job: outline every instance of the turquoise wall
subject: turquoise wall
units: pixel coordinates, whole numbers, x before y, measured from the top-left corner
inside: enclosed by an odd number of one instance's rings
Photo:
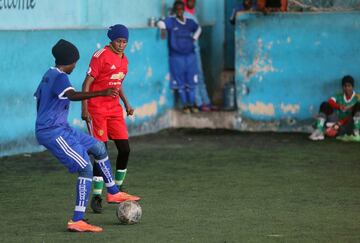
[[[305,124],[317,114],[319,104],[337,91],[341,91],[341,78],[345,75],[350,74],[356,79],[359,86],[360,72],[359,66],[360,58],[358,54],[360,50],[360,17],[359,12],[345,12],[333,13],[276,13],[267,15],[259,14],[242,13],[237,16],[236,35],[236,70],[237,100],[240,115],[243,120],[271,122],[277,130],[291,130]]]
[[[49,30],[47,31],[1,31],[0,35],[3,60],[8,60],[0,66],[1,92],[0,103],[3,108],[2,112],[1,133],[0,141],[1,155],[11,153],[31,150],[35,143],[33,139],[35,116],[35,102],[32,95],[41,79],[43,74],[54,62],[50,49],[59,38],[64,38],[74,43],[79,49],[81,57],[74,72],[69,76],[74,87],[79,90],[86,74],[87,67],[92,54],[97,48],[104,46],[108,42],[105,30],[72,30],[64,31]],[[171,108],[173,104],[172,95],[168,87],[167,47],[165,42],[158,40],[157,29],[131,29],[130,34],[130,40],[126,51],[129,61],[129,71],[123,85],[129,101],[136,110],[134,118],[126,120],[130,126],[137,126],[141,124],[164,114],[166,110]],[[80,115],[80,102],[72,102],[69,121],[74,126],[84,128]],[[26,144],[14,147],[11,145],[22,140],[26,138]]]
[[[51,47],[61,38],[67,39],[78,46],[81,57],[75,70],[69,78],[76,89],[80,91],[92,53],[107,44],[106,29],[110,24],[123,23],[130,27],[130,39],[126,51],[129,61],[129,71],[124,83],[124,88],[130,102],[135,108],[135,116],[127,119],[130,135],[141,134],[155,131],[159,129],[169,127],[165,113],[174,107],[173,95],[169,88],[169,81],[168,62],[166,41],[159,39],[159,30],[147,26],[149,17],[159,18],[165,15],[172,4],[173,0],[109,0],[105,1],[85,0],[64,0],[60,1],[42,0],[0,1],[0,45],[2,61],[0,67],[0,104],[2,108],[0,127],[0,156],[41,150],[34,138],[35,108],[35,102],[33,94],[43,74],[54,62],[51,52]],[[216,12],[221,6],[221,1],[214,0],[198,1],[198,12],[201,23],[207,30],[205,35],[201,37],[203,41],[210,44],[206,50],[206,58],[212,58],[222,55],[223,30],[221,28],[222,21]],[[84,130],[84,125],[80,117],[80,102],[72,102],[69,121],[74,126]],[[222,67],[222,58],[217,58],[217,61],[211,60],[208,69],[209,76],[215,83]],[[22,3],[17,6],[11,3]]]

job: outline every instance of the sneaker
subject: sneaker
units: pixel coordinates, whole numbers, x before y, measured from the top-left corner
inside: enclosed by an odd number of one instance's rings
[[[94,195],[91,200],[90,206],[94,213],[98,213],[98,214],[102,213],[102,199],[100,195]]]
[[[198,107],[194,106],[190,108],[191,112],[194,113],[198,113],[199,111]]]
[[[78,221],[74,222],[75,221],[70,220],[67,225],[67,229],[70,231],[75,232],[100,232],[104,230],[100,227],[92,225],[83,220]]]
[[[107,193],[107,202],[110,203],[120,203],[126,201],[136,201],[140,200],[140,197],[131,195],[124,192],[119,192],[115,194],[113,194]]]
[[[344,134],[346,135],[341,136],[337,136],[336,139],[339,140],[346,142],[350,142],[352,140],[351,136]]]
[[[353,136],[351,137],[353,137],[352,140],[352,141],[356,142],[360,142],[360,135],[355,136],[357,135]]]
[[[345,135],[343,136],[338,136],[336,139],[346,142],[360,142],[360,136],[349,135]]]
[[[205,112],[210,112],[211,111],[211,107],[208,105],[204,105],[200,106],[200,111]]]
[[[315,141],[324,140],[324,134],[321,130],[317,129],[309,136],[309,139]]]
[[[358,137],[359,135],[360,137],[360,133],[359,129],[354,129],[354,136]]]
[[[213,105],[209,105],[212,112],[213,111],[218,111],[221,109],[217,106]]]
[[[184,107],[183,109],[183,113],[188,114],[192,113],[191,112],[190,108],[188,107]]]

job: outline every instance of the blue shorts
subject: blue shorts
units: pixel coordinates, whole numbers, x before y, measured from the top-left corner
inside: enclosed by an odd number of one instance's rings
[[[80,170],[85,168],[87,164],[91,163],[87,151],[95,144],[99,142],[96,139],[86,134],[68,126],[69,127],[62,127],[54,129],[51,129],[36,131],[36,137],[39,143],[44,146],[72,173],[79,172]]]
[[[194,52],[194,54],[184,55],[173,55],[169,57],[170,67],[170,72],[171,80],[170,87],[173,89],[177,89],[192,88],[196,85],[198,76],[198,70],[197,57]]]

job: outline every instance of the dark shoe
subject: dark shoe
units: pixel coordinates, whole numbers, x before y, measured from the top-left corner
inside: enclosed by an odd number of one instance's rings
[[[96,195],[92,197],[91,201],[90,206],[94,213],[98,213],[98,214],[102,213],[102,199],[100,195]]]

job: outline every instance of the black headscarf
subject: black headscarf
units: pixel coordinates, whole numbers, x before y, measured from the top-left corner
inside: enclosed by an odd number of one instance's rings
[[[67,65],[72,64],[79,60],[80,56],[79,57],[79,52],[76,46],[69,42],[63,39],[61,39],[53,46],[52,51],[53,57],[54,55],[56,65]]]

